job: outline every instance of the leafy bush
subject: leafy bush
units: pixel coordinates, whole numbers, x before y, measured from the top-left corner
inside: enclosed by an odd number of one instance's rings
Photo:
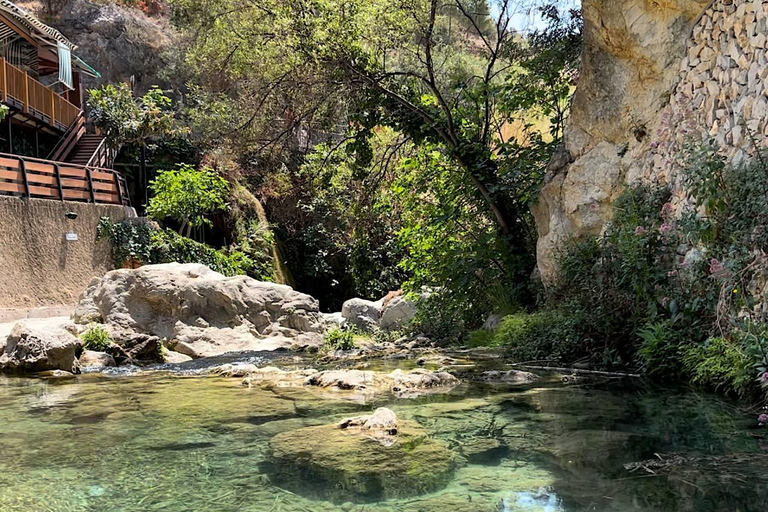
[[[128,220],[115,223],[108,217],[102,217],[99,222],[97,232],[98,240],[109,240],[111,244],[111,252],[114,264],[118,269],[132,260],[136,260],[140,262],[149,262],[151,249],[152,237],[157,228],[146,222]]]
[[[84,347],[88,350],[98,351],[102,352],[107,350],[114,341],[110,334],[103,326],[97,324],[92,326],[80,336],[83,342]]]
[[[229,254],[180,235],[169,229],[153,232],[150,250],[150,263],[165,263],[169,262],[190,263],[199,263],[207,266],[212,270],[228,276],[248,274],[253,265],[252,261],[241,252],[233,252]]]
[[[196,228],[204,225],[212,226],[212,222],[207,217],[212,214],[227,208],[227,198],[229,194],[229,182],[217,174],[213,169],[205,168],[199,170],[190,165],[182,164],[177,169],[161,171],[155,180],[149,183],[154,196],[150,200],[146,211],[150,217],[158,221],[171,219],[179,223],[179,234],[187,230],[186,237],[191,232],[191,228]]]
[[[354,334],[352,331],[335,328],[327,332],[324,337],[325,346],[332,350],[350,350],[355,348]]]
[[[486,347],[492,347],[496,346],[496,336],[494,331],[483,329],[470,331],[466,345],[471,348]]]
[[[246,274],[258,279],[267,281],[272,279],[270,268],[258,267],[248,255],[238,250],[219,250],[185,237],[169,229],[161,230],[146,222],[124,221],[114,223],[107,217],[102,217],[99,226],[99,238],[110,240],[115,267],[120,268],[134,260],[140,264],[154,264],[175,262],[184,263],[199,263],[207,266],[217,272],[230,276]]]
[[[682,338],[683,334],[676,330],[672,322],[668,320],[646,325],[637,332],[638,337],[643,341],[638,353],[642,363],[642,367],[647,375],[664,380],[672,380],[680,377],[682,370],[686,343]]]
[[[494,345],[506,347],[510,355],[515,361],[554,360],[571,360],[584,349],[580,345],[583,340],[578,321],[573,315],[565,314],[560,311],[544,311],[533,314],[517,314],[508,316],[503,319],[494,336]]]
[[[731,339],[723,337],[716,337],[708,339],[704,344],[688,347],[684,354],[683,362],[685,370],[690,377],[691,382],[715,389],[727,392],[733,391],[739,395],[745,397],[752,395],[755,390],[756,361],[747,354],[738,336]]]

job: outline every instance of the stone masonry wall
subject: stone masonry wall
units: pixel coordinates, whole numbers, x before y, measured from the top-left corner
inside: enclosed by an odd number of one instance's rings
[[[581,80],[577,88],[563,153],[552,161],[539,203],[534,210],[539,231],[538,263],[545,284],[556,278],[558,252],[569,238],[600,235],[611,217],[611,206],[626,184],[643,180],[675,182],[676,157],[687,138],[715,139],[726,156],[734,163],[754,155],[758,147],[768,147],[768,0],[584,0],[585,46]]]

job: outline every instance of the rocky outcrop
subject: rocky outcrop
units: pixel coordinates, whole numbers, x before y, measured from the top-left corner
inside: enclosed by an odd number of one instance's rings
[[[321,345],[325,324],[316,300],[287,286],[261,282],[245,276],[226,277],[202,265],[173,263],[145,266],[138,269],[122,269],[109,272],[103,278],[95,280],[84,293],[73,317],[77,323],[103,322],[119,344],[144,337],[156,338],[172,350],[194,358],[211,356],[233,351],[271,350],[299,345]]]
[[[370,301],[358,298],[350,299],[343,304],[341,315],[346,323],[366,332],[372,332],[379,329],[389,331],[400,329],[409,324],[415,317],[418,311],[418,299],[414,300],[405,295],[400,291],[395,291],[377,301]],[[421,298],[425,298],[429,295],[424,293]]]
[[[369,301],[358,298],[354,298],[344,302],[341,313],[345,321],[349,324],[365,332],[375,331],[378,327],[382,312],[382,301]]]
[[[160,72],[167,64],[163,54],[171,45],[173,38],[173,30],[168,20],[162,17],[149,17],[139,9],[123,6],[116,2],[101,2],[90,0],[71,0],[65,3],[58,16],[51,23],[77,45],[76,53],[101,73],[102,78],[99,82],[127,82],[134,76],[135,90],[140,94],[157,83]],[[97,81],[93,80],[87,86],[97,85]]]
[[[681,80],[680,68],[696,25],[708,22],[702,16],[712,0],[670,0],[662,2],[647,2],[635,0],[583,0],[585,46],[580,75],[565,136],[565,147],[551,162],[534,214],[539,234],[537,252],[538,266],[544,283],[551,283],[557,272],[556,256],[566,240],[576,237],[600,235],[612,214],[612,203],[622,191],[625,183],[640,178],[650,159],[652,139],[659,130],[664,110]],[[752,0],[719,0],[714,3],[730,11],[738,9],[735,4],[763,4]]]
[[[59,370],[79,374],[80,368],[78,357],[83,348],[80,339],[61,325],[39,325],[33,326],[21,321],[14,326],[10,334],[5,341],[5,347],[0,359],[0,371],[16,373],[29,373]]]

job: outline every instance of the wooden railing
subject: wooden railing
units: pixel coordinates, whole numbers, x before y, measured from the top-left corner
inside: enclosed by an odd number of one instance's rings
[[[111,169],[113,166],[118,152],[112,148],[111,148],[106,139],[102,139],[102,140],[95,152],[86,165],[87,166],[105,168]]]
[[[7,62],[4,58],[0,57],[0,100],[42,121],[63,131],[68,129],[82,110],[38,81],[28,76],[28,74]]]
[[[99,203],[130,205],[125,180],[118,172],[112,170],[44,160],[0,153],[0,194],[27,197],[94,202]]]

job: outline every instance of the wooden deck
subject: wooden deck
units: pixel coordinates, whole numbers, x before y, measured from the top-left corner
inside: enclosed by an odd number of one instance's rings
[[[51,89],[31,77],[25,72],[7,62],[4,58],[0,57],[0,101],[20,110],[24,113],[62,131],[66,131],[72,124],[80,113],[81,108],[71,103]]]
[[[19,156],[0,153],[0,195],[90,202],[95,203],[130,205],[125,180],[118,172],[113,170]]]

